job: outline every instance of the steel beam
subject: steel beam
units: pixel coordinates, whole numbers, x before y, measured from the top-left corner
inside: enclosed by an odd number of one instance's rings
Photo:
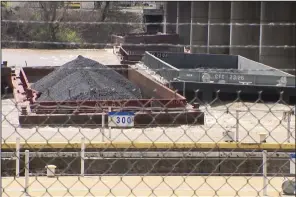
[[[176,25],[176,34],[179,34],[179,25],[180,11],[180,3],[181,2],[177,1],[177,10]]]
[[[164,8],[163,23],[163,33],[166,34],[167,32],[167,3],[169,2],[164,2]]]
[[[190,28],[190,52],[194,51],[193,50],[193,28],[194,14],[194,1],[192,1],[191,4],[191,13]]]

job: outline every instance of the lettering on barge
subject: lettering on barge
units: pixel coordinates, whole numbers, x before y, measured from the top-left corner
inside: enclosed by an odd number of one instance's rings
[[[237,83],[245,81],[246,79],[245,75],[235,74],[216,73],[207,73],[203,72],[202,74],[201,72],[201,81],[206,82],[218,82],[223,81],[227,83]]]
[[[168,56],[168,54],[166,53],[153,53],[154,56],[158,58],[167,58]]]
[[[229,76],[229,80],[238,81],[243,81],[244,79],[244,75],[238,75],[230,74]]]

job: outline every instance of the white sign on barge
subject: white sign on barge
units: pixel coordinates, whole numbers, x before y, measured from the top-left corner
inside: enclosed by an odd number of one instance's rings
[[[134,127],[134,118],[135,114],[132,112],[109,112],[108,115],[108,127],[119,127],[123,128],[130,127]]]

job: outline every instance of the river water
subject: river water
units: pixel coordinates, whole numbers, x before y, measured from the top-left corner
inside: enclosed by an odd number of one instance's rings
[[[8,66],[25,67],[27,62],[27,66],[60,66],[65,63],[74,59],[79,55],[90,58],[99,62],[108,65],[106,64],[112,65],[120,63],[117,57],[112,53],[112,49],[89,49],[67,50],[50,50],[18,49],[2,49],[2,61],[8,61]]]
[[[141,129],[136,128],[123,130],[119,129],[112,129],[112,136],[107,136],[111,138],[104,140],[119,141],[160,141],[164,142],[171,141],[176,141],[189,142],[193,141],[206,142],[217,142],[222,140],[225,129],[230,130],[235,130],[236,119],[231,113],[225,114],[226,106],[220,105],[209,108],[205,114],[206,125],[189,126],[185,125],[177,127],[167,128],[162,127]],[[19,112],[17,108],[14,99],[2,99],[2,140],[15,142],[16,136],[22,136],[21,140],[30,141],[44,141],[44,139],[49,139],[56,142],[59,142],[67,140],[80,141],[82,136],[90,140],[101,141],[103,137],[99,127],[94,129],[72,127],[68,128],[51,128],[47,127],[33,128],[21,128],[19,124],[18,117]],[[287,135],[286,122],[281,121],[283,113],[279,110],[288,110],[290,107],[280,104],[243,103],[228,103],[227,110],[245,110],[250,109],[253,113],[247,113],[240,118],[241,132],[240,130],[241,142],[249,143],[258,140],[258,132],[272,131],[267,139],[270,142],[275,142],[284,143],[287,139]],[[111,50],[100,49],[94,50],[41,50],[19,49],[2,49],[2,60],[8,61],[8,66],[24,66],[26,60],[28,66],[59,66],[74,59],[79,55],[90,58],[105,64],[119,64],[119,61]],[[291,120],[292,139],[295,139],[295,115]],[[277,112],[269,112],[270,109],[279,111]],[[260,125],[257,124],[260,119]]]

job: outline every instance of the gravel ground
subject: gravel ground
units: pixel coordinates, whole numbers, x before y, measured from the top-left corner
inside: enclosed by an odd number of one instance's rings
[[[239,130],[239,135],[240,141],[247,142],[254,142],[259,140],[258,132],[269,132],[267,141],[280,143],[287,142],[287,122],[282,120],[284,110],[288,110],[293,106],[285,106],[280,104],[276,104],[231,103],[226,103],[222,105],[204,108],[206,121],[205,125],[197,126],[189,126],[185,125],[177,127],[167,128],[163,127],[139,129],[111,129],[111,141],[163,141],[167,142],[174,141],[215,142],[223,140],[223,131],[228,130],[235,131],[236,120],[235,115],[235,110],[245,110],[250,109],[250,111],[245,113],[241,112],[239,120],[240,125]],[[22,141],[42,141],[46,140],[51,141],[80,141],[81,137],[85,136],[87,140],[96,141],[102,141],[102,135],[100,128],[93,129],[72,127],[66,128],[52,128],[48,127],[28,128],[20,128],[18,121],[18,111],[15,106],[14,100],[5,98],[2,102],[2,140],[15,142],[16,137],[20,136]],[[7,60],[9,65],[14,64],[18,66],[23,66],[23,60],[29,60],[33,62],[28,62],[28,66],[39,65],[54,65],[58,66],[76,58],[79,54],[107,64],[115,64],[118,60],[110,51],[102,50],[25,50],[3,49],[3,60]],[[290,130],[291,137],[290,141],[295,143],[295,116],[292,116]],[[105,128],[105,133],[109,138],[109,131]],[[225,114],[227,106],[231,113]],[[19,55],[15,59],[15,53]],[[49,61],[53,58],[53,62]]]

